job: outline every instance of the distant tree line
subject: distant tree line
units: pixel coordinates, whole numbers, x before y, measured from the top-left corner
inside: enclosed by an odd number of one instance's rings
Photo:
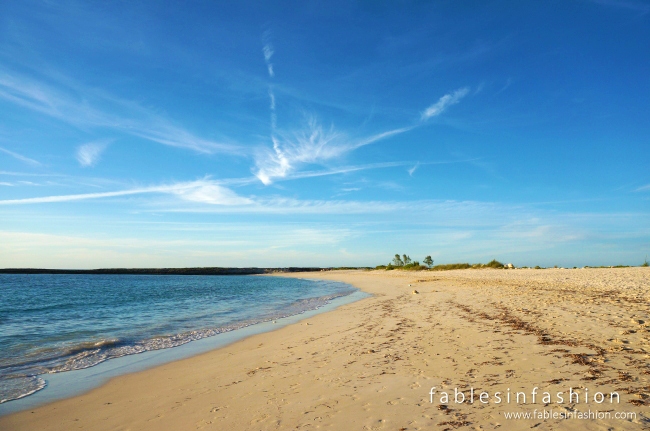
[[[401,268],[422,267],[418,261],[413,261],[408,255],[404,254],[401,256],[396,253],[391,263],[388,264],[388,266],[401,267]],[[423,259],[423,263],[429,268],[433,265],[433,260],[429,254]]]
[[[486,264],[479,264],[460,263],[440,265],[433,266],[434,261],[430,255],[427,255],[423,260],[424,265],[421,265],[419,261],[413,261],[409,255],[405,254],[395,254],[391,262],[386,265],[379,265],[374,269],[380,269],[391,270],[395,269],[410,270],[448,270],[457,269],[480,268],[504,268],[505,265],[495,259]]]

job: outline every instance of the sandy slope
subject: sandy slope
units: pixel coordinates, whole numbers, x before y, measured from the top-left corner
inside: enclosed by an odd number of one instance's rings
[[[316,429],[347,430],[489,429],[650,429],[650,304],[650,268],[629,268],[625,269],[545,270],[471,270],[439,272],[341,271],[301,275],[346,281],[376,296],[270,333],[258,335],[206,354],[115,379],[88,394],[0,419],[0,430],[186,430],[199,429],[234,430]],[[636,420],[506,420],[503,413],[534,411],[591,411],[636,412]],[[542,392],[568,392],[570,387],[581,394],[620,392],[621,404],[573,403],[542,404]],[[457,388],[462,391],[490,392],[490,403],[440,404],[439,394]],[[527,405],[495,404],[494,392],[508,393],[527,392]],[[530,391],[538,386],[537,404],[532,404]],[[435,403],[430,403],[430,387],[436,386]]]

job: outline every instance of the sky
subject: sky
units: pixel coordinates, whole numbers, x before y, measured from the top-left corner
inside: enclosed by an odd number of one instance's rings
[[[524,266],[640,265],[650,249],[650,3],[633,0],[479,1],[393,2],[105,1],[0,1],[0,267],[76,268],[234,266],[372,266],[388,263],[396,252],[420,261],[430,254],[436,263],[499,261]]]

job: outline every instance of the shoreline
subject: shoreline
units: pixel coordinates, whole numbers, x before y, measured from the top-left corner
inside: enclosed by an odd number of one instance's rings
[[[150,350],[109,359],[88,367],[38,375],[46,382],[42,388],[21,397],[0,403],[0,417],[43,406],[61,400],[75,397],[100,387],[110,379],[150,369],[168,363],[188,358],[230,345],[248,337],[276,330],[285,326],[297,323],[306,318],[322,313],[326,313],[346,304],[360,300],[368,295],[356,289],[350,293],[331,299],[323,305],[294,314],[251,323],[232,330],[227,330],[215,335],[194,340],[172,347]],[[305,277],[299,277],[306,280],[311,280]]]
[[[345,282],[374,296],[263,334],[254,335],[221,348],[139,372],[115,378],[85,394],[0,418],[1,429],[163,429],[313,429],[328,426],[332,429],[407,429],[480,427],[484,429],[522,429],[539,423],[539,429],[636,429],[647,424],[649,328],[650,270],[625,268],[606,272],[549,270],[543,271],[459,270],[443,274],[426,272],[340,271],[307,274],[311,277]],[[545,404],[497,405],[442,404],[429,402],[429,387],[441,390],[497,390],[563,389],[620,392],[621,402],[615,409],[636,413],[636,419],[574,421],[554,419],[521,422],[504,420],[504,411],[543,409]],[[594,405],[550,405],[555,409],[598,407]],[[277,275],[300,277],[299,273]]]

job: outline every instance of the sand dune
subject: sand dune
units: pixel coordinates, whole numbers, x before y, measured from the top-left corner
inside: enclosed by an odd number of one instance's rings
[[[340,271],[289,275],[345,281],[375,295],[267,334],[257,335],[215,351],[134,374],[122,376],[87,394],[24,412],[0,418],[0,430],[191,430],[195,429],[238,430],[332,429],[337,430],[500,429],[650,429],[650,271],[647,267],[618,269],[474,270],[431,272]],[[536,411],[575,413],[591,411],[615,413],[636,412],[636,419],[506,419],[505,414]],[[473,404],[439,401],[443,392],[462,391],[467,398],[472,388],[477,397]],[[504,398],[508,392],[526,394],[527,403],[495,403],[496,392]],[[580,396],[580,402],[557,402],[556,392],[568,393],[570,389]],[[597,391],[607,398],[601,405],[593,400]],[[621,403],[609,403],[611,393],[619,393]],[[481,391],[490,395],[487,404],[477,400]],[[541,397],[545,391],[554,397],[546,406]],[[431,404],[430,388],[437,388]],[[536,403],[531,400],[536,387]]]

